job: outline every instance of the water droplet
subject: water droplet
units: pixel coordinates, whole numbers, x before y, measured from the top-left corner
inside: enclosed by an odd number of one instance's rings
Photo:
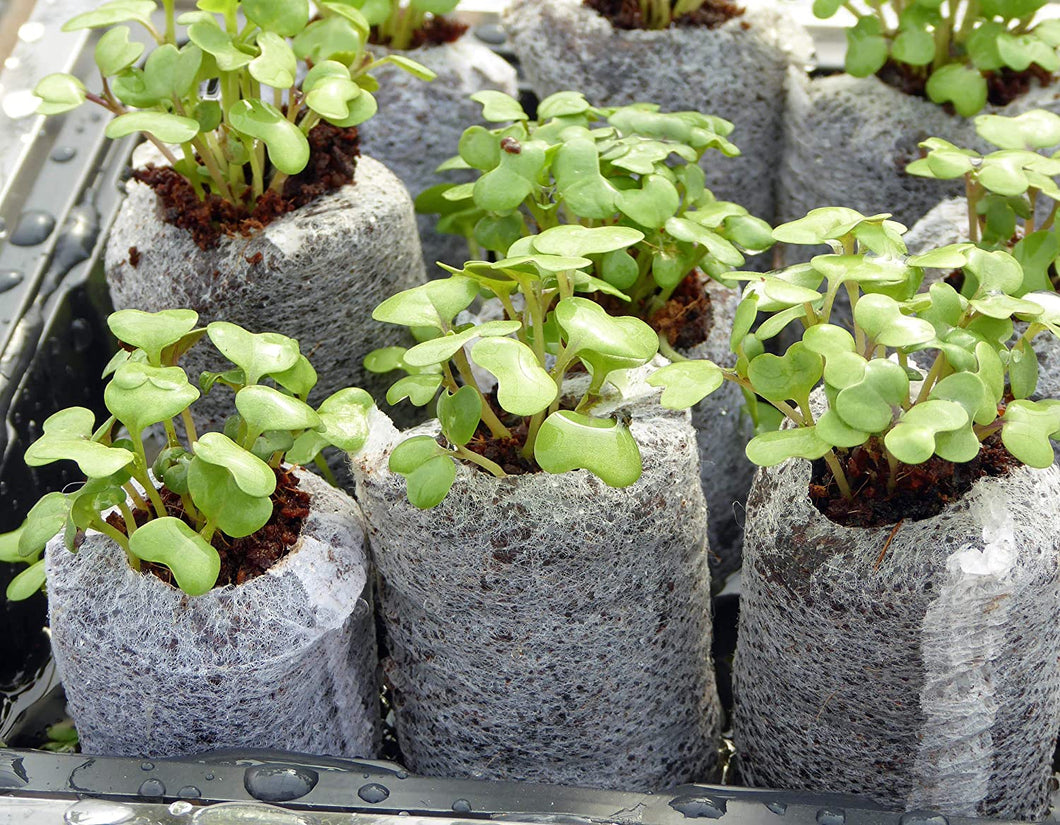
[[[199,807],[191,819],[192,825],[310,825],[310,821],[293,812],[270,806],[257,803],[239,802],[232,802],[203,807]]]
[[[212,781],[216,778],[215,777],[214,773],[210,772],[206,772],[204,775],[204,779],[207,781]]]
[[[358,796],[366,802],[373,804],[381,802],[387,799],[390,794],[389,790],[384,786],[378,783],[369,783],[362,786],[358,791]]]
[[[174,816],[182,816],[186,815],[194,810],[194,806],[190,803],[186,801],[178,801],[171,804],[168,808],[169,813]]]
[[[155,766],[151,761],[145,761],[141,763],[140,767],[142,771],[149,771],[153,770]]]
[[[461,813],[470,813],[472,809],[470,802],[466,799],[461,798],[454,801],[451,807],[454,812]]]
[[[70,161],[76,156],[77,152],[76,148],[71,146],[61,146],[54,149],[50,155],[50,159],[54,162],[59,163],[65,163]]]
[[[845,811],[841,809],[835,809],[823,808],[818,810],[816,817],[817,825],[844,825],[845,821]]]
[[[780,801],[773,801],[765,803],[766,808],[773,813],[779,815],[784,815],[787,810],[787,804]]]
[[[17,246],[30,246],[39,244],[46,240],[55,227],[56,221],[53,215],[40,210],[28,210],[20,216],[18,223],[11,235],[10,242]]]
[[[506,35],[503,28],[499,24],[493,23],[486,23],[475,28],[474,33],[477,38],[487,44],[496,46],[503,45],[506,41]]]
[[[165,786],[159,779],[148,779],[141,784],[138,790],[140,796],[151,798],[159,798],[164,796],[166,792]]]
[[[713,798],[701,795],[695,796],[678,797],[669,802],[670,807],[678,811],[688,818],[697,818],[720,819],[726,812],[726,800]]]
[[[10,119],[20,119],[35,114],[40,101],[28,88],[7,93],[3,98],[1,106],[4,112]]]
[[[948,819],[944,816],[935,812],[925,811],[912,811],[903,815],[900,819],[900,825],[949,825]]]
[[[407,771],[403,770],[400,770],[395,773],[395,778],[399,780],[403,780],[407,779],[409,775]]]
[[[315,787],[319,777],[317,772],[308,768],[284,765],[258,765],[247,769],[244,774],[244,787],[254,798],[267,802],[277,802],[290,801],[305,796]]]
[[[22,282],[24,277],[21,271],[9,269],[0,270],[0,293],[5,292],[13,288]]]
[[[135,811],[129,807],[120,803],[93,799],[88,799],[77,802],[64,813],[64,824],[69,825],[120,825],[131,820],[135,817]]]
[[[18,28],[18,38],[28,43],[32,43],[41,39],[45,32],[45,27],[43,23],[35,21],[25,23]]]
[[[199,798],[202,796],[200,789],[192,785],[187,785],[182,787],[178,791],[177,796],[186,799],[194,799]]]

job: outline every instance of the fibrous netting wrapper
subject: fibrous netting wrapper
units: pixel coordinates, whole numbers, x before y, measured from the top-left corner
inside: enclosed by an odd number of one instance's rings
[[[416,49],[410,53],[372,47],[381,54],[407,55],[434,71],[438,78],[427,83],[392,65],[384,64],[374,71],[381,84],[375,95],[379,103],[379,112],[359,128],[363,150],[386,164],[406,185],[414,198],[429,187],[444,181],[471,180],[469,173],[436,173],[436,167],[457,153],[459,140],[465,129],[482,121],[482,106],[470,99],[471,94],[487,89],[501,91],[515,97],[518,93],[515,68],[469,32],[454,42]],[[435,232],[436,214],[418,214],[417,219],[428,276],[435,277],[445,274],[434,263],[439,260],[457,268],[470,258],[467,240],[461,236]]]
[[[1060,470],[1019,467],[1001,478],[983,478],[936,517],[875,528],[841,528],[815,509],[807,496],[810,463],[800,460],[759,471],[748,502],[740,624],[735,669],[735,735],[742,777],[752,785],[862,794],[890,808],[935,810],[954,815],[1036,819],[1047,813],[1047,789],[1060,712]]]
[[[438,433],[436,423],[399,435],[379,413],[369,445],[354,458],[358,495],[366,514],[389,653],[383,669],[393,686],[399,740],[409,768],[424,774],[525,780],[598,787],[649,789],[709,777],[715,765],[720,713],[710,653],[712,633],[705,505],[700,484],[695,436],[686,415],[662,410],[639,369],[621,398],[612,398],[599,409],[631,415],[630,430],[642,448],[644,475],[632,487],[614,490],[583,469],[556,476],[541,472],[498,479],[461,464],[450,495],[437,508],[421,512],[407,502],[404,479],[386,469],[390,448],[406,435]]]
[[[147,185],[133,181],[109,235],[105,258],[108,282],[115,307],[151,311],[188,307],[200,313],[200,325],[219,319],[239,324],[252,332],[274,331],[296,338],[317,371],[320,381],[310,400],[315,403],[346,385],[364,387],[381,403],[390,380],[363,370],[362,359],[374,348],[407,344],[402,328],[373,321],[371,312],[383,299],[426,280],[411,199],[400,180],[376,160],[361,155],[357,160],[355,182],[282,216],[248,238],[237,235],[222,237],[216,248],[201,251],[187,231],[161,220],[157,196]],[[217,430],[233,409],[232,392],[218,385],[192,409],[199,428]],[[202,370],[225,370],[232,366],[219,356],[207,361],[208,345],[198,345],[180,362],[194,382]]]
[[[526,78],[539,97],[568,89],[583,92],[590,103],[601,107],[654,102],[664,111],[698,111],[722,117],[736,124],[730,139],[743,153],[737,158],[726,158],[712,150],[703,159],[708,185],[719,199],[735,201],[760,218],[772,222],[775,213],[773,184],[782,146],[784,86],[789,65],[805,65],[812,52],[812,40],[787,11],[769,2],[740,3],[747,11],[716,28],[676,27],[658,31],[614,29],[608,20],[578,0],[514,0],[503,21]]]
[[[271,748],[339,756],[374,757],[380,744],[377,659],[362,519],[353,500],[311,474],[299,472],[300,487],[311,494],[311,510],[294,551],[267,572],[240,585],[217,588],[200,597],[190,597],[152,575],[132,571],[121,548],[99,533],[89,533],[76,554],[69,553],[58,538],[48,545],[47,556],[49,608],[53,652],[83,749],[86,754],[158,757],[185,755],[216,748]]]
[[[989,151],[993,148],[975,134],[974,119],[949,114],[942,107],[926,99],[905,93],[875,78],[855,78],[845,74],[809,79],[801,69],[791,68],[787,89],[788,103],[784,121],[785,147],[779,178],[777,222],[795,220],[818,207],[845,206],[869,215],[889,212],[895,221],[911,226],[941,200],[957,194],[961,181],[942,181],[908,175],[905,166],[921,157],[920,142],[935,136],[978,151]],[[1055,85],[1044,87],[1036,86],[1006,107],[987,106],[983,112],[1011,116],[1038,107],[1060,112],[1060,92]],[[792,246],[785,249],[785,260],[791,264],[828,249]]]

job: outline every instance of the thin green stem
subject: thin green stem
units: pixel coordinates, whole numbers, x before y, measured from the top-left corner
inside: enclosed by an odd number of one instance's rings
[[[193,445],[198,441],[197,432],[192,416],[189,409],[185,408],[181,413],[181,417],[184,425],[187,442],[189,447]]]
[[[133,512],[129,507],[127,502],[119,502],[119,509],[125,522],[126,528],[126,534],[130,537],[133,535],[137,528]]]
[[[512,437],[510,432],[493,410],[485,396],[480,389],[472,371],[465,351],[461,349],[454,354],[453,359],[460,375],[466,385],[474,388],[479,395],[482,409],[482,421],[486,424],[494,438],[501,439],[508,439]]]
[[[494,476],[499,478],[507,475],[499,465],[487,458],[460,445],[456,445],[454,451],[457,457],[475,464],[485,469]]]
[[[129,559],[130,566],[137,571],[140,569],[140,560],[136,557],[132,555],[129,549],[128,537],[109,524],[102,517],[98,517],[90,520],[89,527],[105,535],[119,545],[126,554]]]
[[[833,451],[829,450],[823,457],[833,476],[841,493],[845,499],[849,500],[853,498],[852,492],[847,479],[846,475],[838,458]]]
[[[328,483],[335,487],[339,487],[337,480],[326,461],[319,452],[314,458],[314,463],[320,471],[323,476]]]
[[[980,188],[972,179],[970,174],[965,174],[966,190],[966,199],[968,212],[969,230],[969,238],[972,243],[978,243],[980,238],[980,231],[977,205],[981,192]]]

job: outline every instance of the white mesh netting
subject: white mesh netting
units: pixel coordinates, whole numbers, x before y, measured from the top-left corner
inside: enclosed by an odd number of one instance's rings
[[[1004,478],[979,480],[971,491],[933,518],[901,524],[877,569],[876,562],[893,528],[840,528],[816,510],[807,497],[810,463],[799,460],[759,471],[748,502],[739,640],[735,666],[735,734],[742,775],[752,785],[862,794],[890,807],[999,818],[1041,818],[1047,812],[1047,787],[1060,712],[1060,577],[1060,470],[1019,468]]]
[[[470,95],[485,88],[517,96],[516,72],[512,65],[468,33],[453,43],[417,49],[407,55],[436,72],[439,77],[427,83],[387,63],[374,71],[381,84],[376,96],[379,103],[379,113],[359,128],[364,151],[382,161],[405,183],[413,197],[429,187],[447,180],[472,180],[467,173],[435,173],[436,167],[457,153],[459,139],[467,127],[482,122],[482,106],[470,99]],[[436,215],[416,215],[423,247],[423,255],[429,278],[444,274],[434,263],[439,260],[459,268],[469,258],[468,243],[463,237],[435,232]],[[373,47],[381,55],[391,53],[386,48]]]
[[[539,97],[567,89],[581,91],[593,105],[622,105],[637,102],[657,103],[664,111],[695,110],[727,118],[737,127],[730,138],[742,151],[740,158],[726,158],[712,151],[703,160],[708,185],[720,199],[734,201],[746,207],[752,214],[771,222],[775,213],[773,184],[782,147],[782,123],[785,75],[789,64],[802,66],[812,54],[812,41],[787,11],[774,4],[759,2],[741,3],[747,12],[715,29],[676,27],[661,31],[623,31],[613,29],[609,21],[577,0],[514,0],[503,20],[525,77]]]
[[[54,539],[47,551],[48,596],[53,652],[85,754],[161,757],[183,755],[214,748],[274,748],[340,756],[375,756],[380,742],[378,671],[362,519],[353,500],[309,473],[299,472],[300,487],[311,494],[311,513],[303,528],[298,549],[264,574],[241,585],[222,587],[194,599],[155,577],[133,572],[119,546],[97,533],[89,534],[75,556]]]
[[[115,309],[134,308],[149,311],[186,306],[199,312],[201,325],[219,319],[239,324],[254,332],[274,331],[297,338],[319,374],[319,384],[310,400],[317,402],[343,386],[363,386],[381,402],[391,381],[363,370],[362,359],[373,348],[406,343],[402,328],[373,321],[370,312],[386,297],[426,281],[411,200],[401,182],[381,164],[365,156],[359,158],[354,182],[278,219],[251,237],[224,237],[215,249],[204,251],[194,244],[188,232],[159,219],[156,196],[146,185],[133,181],[110,233],[104,262]],[[232,409],[232,391],[217,386],[193,411],[203,429],[219,429]],[[181,361],[194,383],[203,369],[229,369],[223,358],[206,361],[209,344],[196,347]],[[131,265],[129,249],[135,247],[139,254],[138,265]]]
[[[695,439],[687,417],[660,409],[652,394],[614,405],[632,417],[630,429],[641,445],[645,474],[632,488],[611,489],[584,470],[555,476],[542,473],[497,479],[462,465],[449,497],[435,510],[419,511],[406,502],[404,479],[387,471],[387,455],[398,434],[379,413],[371,442],[354,460],[359,496],[367,518],[389,651],[384,670],[394,688],[399,740],[410,768],[424,774],[530,780],[631,790],[657,788],[712,775],[720,715],[711,660],[710,582],[706,544],[706,513],[699,480]],[[438,432],[428,425],[413,432]]]

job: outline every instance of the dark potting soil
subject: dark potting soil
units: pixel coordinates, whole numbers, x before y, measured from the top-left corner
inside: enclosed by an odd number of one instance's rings
[[[522,456],[521,451],[525,445],[528,434],[528,418],[511,417],[503,422],[513,435],[508,439],[495,439],[485,425],[481,424],[466,448],[496,463],[509,475],[516,475],[539,472],[539,469],[533,459]],[[500,410],[494,392],[488,396],[494,410]]]
[[[441,16],[434,16],[427,19],[425,24],[415,31],[412,36],[410,50],[425,47],[438,46],[457,41],[467,30],[469,25]],[[390,41],[384,41],[379,38],[377,27],[373,27],[369,39],[372,44],[384,46],[388,46]]]
[[[664,333],[669,344],[679,350],[688,350],[706,341],[713,324],[713,312],[710,297],[702,285],[703,274],[693,271],[678,285],[665,305],[647,317],[642,317],[656,332]],[[632,304],[601,293],[596,293],[592,298],[612,316],[631,316],[635,308]]]
[[[745,10],[729,0],[707,0],[700,8],[692,12],[680,16],[673,21],[672,25],[684,27],[695,26],[717,28],[729,20],[743,15]],[[585,5],[611,21],[613,28],[628,30],[645,28],[638,0],[583,0]],[[745,21],[744,28],[749,25]]]
[[[1005,67],[998,71],[984,72],[988,88],[988,103],[997,106],[1005,106],[1029,91],[1035,79],[1043,86],[1049,86],[1055,79],[1053,75],[1033,63],[1028,69],[1019,72]],[[921,68],[908,66],[889,60],[876,75],[884,82],[898,89],[906,94],[926,98],[926,85],[928,77]],[[953,114],[952,104],[946,103],[946,109]]]
[[[308,137],[311,150],[309,164],[302,172],[285,180],[282,192],[266,191],[252,208],[245,204],[232,204],[209,190],[201,201],[187,180],[171,168],[150,166],[132,171],[135,179],[152,187],[160,201],[163,220],[190,232],[195,243],[203,250],[215,247],[223,234],[248,236],[282,215],[310,202],[319,196],[353,182],[359,148],[359,139],[356,127],[343,129],[327,123],[319,123],[310,130]],[[273,168],[266,162],[266,179]]]
[[[215,532],[211,543],[220,555],[221,565],[216,587],[239,584],[262,574],[289,554],[300,534],[305,520],[309,514],[310,494],[298,489],[299,479],[287,470],[276,469],[277,488],[271,498],[273,505],[273,516],[265,526],[249,536],[236,539],[225,536],[219,531]],[[166,488],[159,491],[169,515],[182,519],[187,522],[180,497]],[[142,561],[141,570],[155,575],[167,583],[176,586],[171,571],[164,566]],[[107,518],[107,522],[123,533],[127,532],[125,522],[121,515],[114,513]],[[139,509],[133,513],[138,526],[148,521],[148,512]]]
[[[878,527],[896,523],[901,520],[916,521],[937,515],[950,502],[965,494],[978,478],[1003,476],[1020,463],[1003,447],[999,433],[993,433],[984,440],[979,454],[969,462],[955,463],[935,457],[920,465],[899,464],[896,488],[892,494],[887,491],[890,469],[879,439],[872,439],[864,445],[849,450],[837,451],[854,496],[850,501],[844,498],[824,460],[820,459],[813,463],[809,494],[814,506],[832,521],[847,527]]]

